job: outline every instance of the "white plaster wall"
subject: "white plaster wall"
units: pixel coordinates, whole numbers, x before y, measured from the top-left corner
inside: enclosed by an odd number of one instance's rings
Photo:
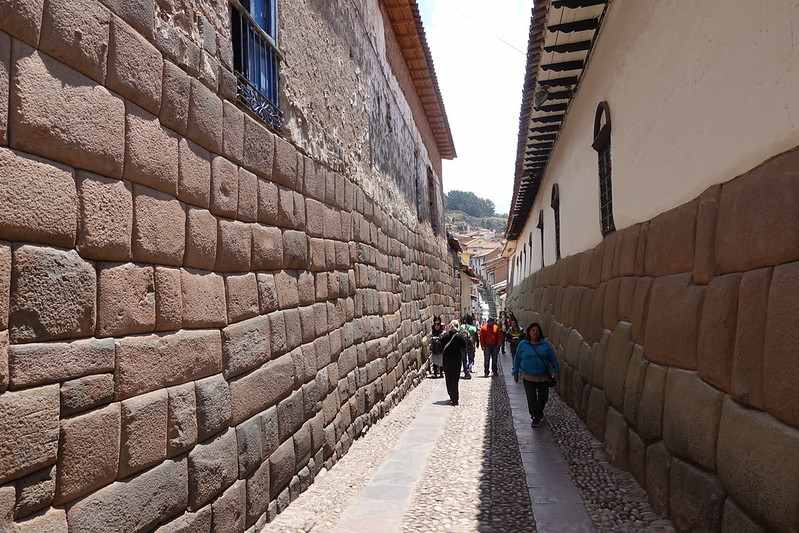
[[[552,183],[560,184],[561,248],[563,257],[591,248],[601,241],[596,153],[591,147],[596,106],[603,99],[609,103],[612,121],[612,172],[614,217],[617,230],[648,219],[694,198],[711,185],[729,180],[775,155],[799,145],[799,3],[795,0],[772,0],[757,2],[741,0],[615,0],[610,6],[592,56],[571,107],[519,242],[526,243],[531,230],[535,249],[540,248],[536,227],[540,208],[545,210],[545,264],[555,262],[554,219],[550,204]],[[533,270],[541,268],[539,255]]]

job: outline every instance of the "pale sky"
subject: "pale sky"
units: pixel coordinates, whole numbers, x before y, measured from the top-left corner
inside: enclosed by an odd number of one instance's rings
[[[458,157],[452,161],[444,161],[443,180],[445,192],[454,189],[469,191],[493,201],[498,213],[507,213],[511,202],[518,130],[518,122],[526,57],[527,39],[533,1],[529,0],[418,0]]]

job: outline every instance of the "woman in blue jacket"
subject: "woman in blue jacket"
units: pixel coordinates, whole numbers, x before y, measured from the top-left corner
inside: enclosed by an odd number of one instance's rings
[[[526,329],[526,338],[518,343],[514,359],[513,372],[514,380],[518,383],[520,376],[524,384],[528,407],[533,427],[540,427],[544,414],[544,408],[548,399],[548,389],[555,379],[559,371],[559,365],[552,346],[546,339],[539,323],[533,323]]]

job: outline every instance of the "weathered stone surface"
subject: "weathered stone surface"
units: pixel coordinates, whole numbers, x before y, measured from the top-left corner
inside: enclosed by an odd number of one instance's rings
[[[239,478],[243,479],[250,476],[263,462],[262,436],[263,434],[261,417],[257,415],[236,426],[236,436],[238,447],[238,464]]]
[[[9,86],[11,71],[11,60],[12,38],[7,34],[0,31],[0,145],[7,145],[9,141],[8,132]]]
[[[281,309],[287,309],[299,306],[298,279],[291,273],[286,271],[282,271],[275,274],[274,278],[276,286],[279,305]]]
[[[762,267],[799,260],[799,229],[794,222],[799,216],[799,187],[796,180],[796,171],[799,152],[792,150],[772,159],[743,176],[724,184],[719,203],[716,251],[719,271],[723,273],[746,271]]]
[[[767,411],[783,421],[795,427],[799,427],[799,404],[796,400],[799,389],[799,360],[796,355],[796,348],[799,344],[799,277],[799,262],[779,266],[774,269],[768,300],[768,308],[765,338],[763,370],[764,398]]]
[[[721,185],[715,185],[706,190],[698,199],[696,242],[693,273],[693,282],[704,285],[709,283],[715,274],[716,266],[715,252],[716,244],[716,231]]]
[[[274,276],[271,274],[263,274],[259,273],[257,276],[259,296],[259,301],[261,314],[266,314],[274,311],[278,309],[277,290],[275,285]]]
[[[11,279],[12,271],[12,251],[11,246],[4,242],[0,241],[0,330],[7,330],[8,326],[8,321]],[[7,332],[6,334],[6,345],[7,343]]]
[[[227,324],[227,308],[224,283],[223,277],[217,274],[183,269],[181,281],[183,306],[183,325],[190,328],[203,327],[219,327]]]
[[[217,218],[208,211],[189,207],[187,211],[187,228],[185,262],[186,266],[212,271],[216,262],[217,246]]]
[[[739,286],[741,279],[740,274],[731,274],[714,278],[706,290],[699,333],[698,352],[698,367],[700,376],[709,383],[727,392],[731,392],[731,381],[737,319]]]
[[[52,508],[46,511],[16,523],[14,529],[14,533],[60,533],[67,530],[67,520],[65,510]]]
[[[77,172],[78,222],[77,248],[82,257],[99,260],[112,261],[125,261],[131,258],[131,237],[133,229],[133,205],[132,186],[124,181],[106,178],[86,172]],[[52,191],[45,196],[51,202]]]
[[[750,515],[768,526],[768,530],[787,531],[799,527],[799,488],[794,481],[799,478],[799,431],[785,425],[763,413],[743,408],[728,398],[724,403],[719,433],[718,448],[718,474],[725,488]]]
[[[299,274],[298,282],[299,304],[303,306],[307,306],[312,305],[315,301],[315,296],[316,292],[315,285],[315,276],[310,272],[304,271]]]
[[[716,477],[675,458],[672,460],[670,472],[670,513],[675,526],[681,531],[720,531],[725,494],[721,484]]]
[[[273,498],[277,496],[289,483],[294,475],[295,467],[295,452],[293,439],[289,439],[278,447],[276,451],[269,457],[270,469],[270,491]]]
[[[662,441],[658,443],[648,446],[646,452],[646,483],[645,487],[648,494],[650,503],[654,511],[661,515],[669,515],[670,483],[672,458]]]
[[[284,264],[286,268],[304,270],[308,265],[308,240],[306,234],[300,231],[285,230],[283,234]]]
[[[243,147],[243,163],[246,168],[262,178],[271,179],[272,175],[274,156],[274,136],[263,126],[258,122],[246,114],[245,116]]]
[[[108,70],[106,83],[108,88],[121,95],[154,114],[159,114],[161,104],[163,61],[160,52],[142,36],[121,20],[115,17],[111,22],[108,56]]]
[[[270,322],[270,338],[271,348],[273,356],[284,354],[287,350],[286,335],[285,320],[283,312],[278,311],[269,314]]]
[[[244,113],[235,106],[236,105],[226,100],[223,103],[223,154],[228,158],[241,164],[243,157],[244,119]]]
[[[116,340],[116,394],[118,399],[125,399],[154,390],[184,383],[221,372],[222,362],[221,336],[219,330],[204,330],[202,331],[182,331],[172,334],[166,334],[128,337]]]
[[[55,496],[56,478],[56,466],[51,466],[20,479],[15,484],[18,495],[14,509],[14,516],[18,519],[50,506]],[[3,523],[0,518],[0,525]]]
[[[116,403],[80,416],[63,420],[61,424],[55,498],[55,504],[65,503],[92,492],[116,479],[120,449],[120,405]]]
[[[184,514],[172,521],[156,529],[154,533],[210,533],[212,520],[212,508],[210,504],[195,512],[189,512]]]
[[[114,371],[114,341],[110,339],[100,340],[90,339],[66,343],[42,343],[15,345],[9,346],[10,383],[12,388],[21,388],[63,381],[91,374]]]
[[[696,227],[696,217],[698,201],[692,201],[664,213],[651,220],[648,225],[645,266],[647,275],[658,276],[688,272],[692,272],[694,259]]]
[[[628,430],[628,467],[633,476],[642,488],[646,485],[646,445],[640,437],[633,429]]]
[[[302,344],[302,335],[299,311],[297,308],[284,311],[283,315],[285,327],[285,335],[286,349],[290,351]]]
[[[301,390],[296,390],[291,395],[279,402],[277,406],[279,439],[283,441],[290,437],[301,427],[304,422],[304,402]]]
[[[298,166],[298,154],[295,148],[282,139],[278,138],[275,143],[274,170],[272,178],[274,182],[282,184],[293,189],[297,188]]]
[[[279,190],[277,185],[270,181],[263,179],[258,179],[258,221],[266,225],[275,226],[280,226],[279,205]]]
[[[192,510],[196,510],[212,500],[236,481],[238,473],[236,435],[234,429],[230,429],[209,442],[195,446],[188,456],[188,471],[189,505]]]
[[[149,530],[159,523],[167,521],[183,512],[188,504],[187,462],[185,458],[179,461],[168,460],[150,470],[123,482],[116,482],[88,496],[69,508],[67,517],[70,528],[80,531],[142,531]]]
[[[738,299],[738,320],[733,354],[732,371],[732,393],[737,400],[757,408],[764,408],[763,372],[765,336],[769,294],[772,272],[769,268],[744,273],[741,280]]]
[[[112,402],[114,397],[114,383],[113,374],[98,374],[84,377],[62,383],[60,390],[61,414],[66,416],[85,411],[98,406]]]
[[[766,533],[765,529],[756,523],[735,503],[730,496],[724,502],[723,516],[721,529],[722,533]]]
[[[223,342],[224,374],[227,379],[240,375],[261,365],[271,358],[269,317],[264,314],[239,323],[228,326],[222,330]]]
[[[81,259],[76,251],[64,251],[52,248],[23,245],[14,248],[9,323],[10,339],[14,342],[41,341],[90,336],[94,330],[96,286],[95,272],[92,264]]]
[[[249,526],[253,524],[266,512],[270,497],[270,486],[269,471],[270,465],[268,461],[264,461],[252,476],[246,480],[246,508],[247,510],[246,523]]]
[[[294,385],[294,369],[291,355],[286,355],[269,362],[252,372],[230,382],[230,386],[232,405],[232,424],[239,424],[254,415],[276,404],[291,393]]]
[[[119,479],[123,479],[129,476],[161,462],[166,456],[167,436],[168,392],[163,389],[126,400],[121,403],[122,425],[119,467]]]
[[[0,204],[3,208],[0,212],[0,238],[15,241],[37,242],[70,248],[75,244],[77,211],[77,194],[72,169],[62,165],[54,164],[40,158],[0,148]]]
[[[255,316],[259,314],[259,305],[256,274],[251,272],[246,274],[232,275],[225,276],[225,283],[227,299],[227,309],[228,321],[231,323],[242,321]]]
[[[212,174],[211,172],[210,210],[214,215],[235,219],[238,211],[238,196],[239,174],[238,168],[235,164],[220,156],[213,157],[211,166]]]
[[[250,270],[252,239],[251,225],[243,222],[220,219],[218,223],[217,252],[215,270],[226,272],[246,272]]]
[[[637,421],[636,426],[639,434],[644,440],[649,442],[660,439],[662,434],[662,423],[667,375],[667,368],[656,364],[647,365],[637,413]]]
[[[177,387],[172,387],[167,390],[168,397],[167,420],[167,456],[173,457],[193,447],[197,440],[198,435],[196,411],[195,383],[188,383]]]
[[[284,252],[283,251],[283,237],[280,229],[276,227],[269,227],[258,224],[252,225],[252,266],[253,270],[262,270],[271,271],[283,269]]]
[[[155,22],[155,0],[101,0],[107,7],[129,24],[137,31],[149,39],[153,39],[153,29]]]
[[[262,423],[262,446],[263,456],[265,459],[275,451],[280,443],[278,437],[278,423],[277,410],[276,406],[273,406],[264,411],[259,415]]]
[[[229,426],[231,415],[231,391],[229,385],[222,375],[216,375],[211,377],[197,381],[195,385],[198,439],[202,441],[225,430]]]
[[[185,138],[181,138],[179,142],[179,177],[177,189],[177,197],[184,202],[207,209],[210,205],[211,183],[211,156],[207,150]]]
[[[627,322],[619,322],[614,329],[609,341],[604,372],[604,383],[605,393],[609,402],[618,410],[624,409],[625,384],[628,364],[633,350],[633,345],[631,341],[631,324]]]
[[[659,278],[654,281],[651,291],[645,339],[646,355],[649,360],[657,363],[689,369],[697,369],[697,340],[701,307],[704,293],[704,288],[690,285],[690,275],[681,274]]]
[[[256,222],[258,219],[258,180],[256,175],[240,167],[239,172],[238,199],[238,219],[247,222]]]
[[[229,489],[228,489],[216,500],[212,503],[212,529],[215,532],[226,533],[234,533],[243,531],[245,526],[246,510],[246,488],[244,479],[233,484]]]
[[[668,372],[663,420],[663,430],[664,442],[674,455],[687,459],[712,471],[716,463],[716,444],[723,397],[722,393],[706,384],[695,373],[672,368]]]
[[[640,344],[644,344],[646,327],[648,315],[650,290],[653,282],[652,278],[638,278],[635,288],[633,299],[632,319],[633,329],[632,333],[634,342]]]
[[[180,329],[182,324],[183,308],[182,304],[181,271],[177,269],[157,266],[155,270],[156,302],[156,331],[172,331]]]
[[[635,345],[626,370],[626,376],[624,390],[624,399],[623,412],[628,424],[635,426],[637,419],[642,392],[644,386],[647,367],[649,363],[644,359],[643,348],[639,345]]]
[[[612,407],[607,409],[606,424],[604,435],[605,446],[610,462],[615,465],[626,469],[628,466],[628,426],[622,414]]]
[[[183,205],[175,198],[162,192],[139,185],[134,185],[134,212],[133,257],[136,261],[166,265],[181,266],[185,249],[185,237],[186,215]]]
[[[169,61],[164,61],[164,67],[162,79],[162,87],[160,119],[165,126],[183,135],[186,133],[188,113],[188,104],[191,86],[191,79],[180,67]]]
[[[19,0],[5,0],[2,5],[4,12],[4,16],[0,21],[0,29],[34,46],[39,42],[39,38],[42,21],[44,0],[21,1]]]
[[[10,108],[9,124],[15,133],[13,143],[16,148],[111,177],[121,177],[124,154],[125,114],[123,101],[78,72],[24,45],[14,46],[14,79],[11,86],[14,105]]]
[[[222,150],[222,133],[223,113],[222,100],[196,79],[192,78],[187,127],[187,135],[200,145],[212,152],[219,154]]]
[[[600,440],[604,437],[606,425],[607,401],[604,391],[595,387],[591,387],[586,416],[587,424],[590,431]]]
[[[103,263],[98,270],[97,337],[122,336],[129,334],[150,332],[155,329],[156,315],[156,300],[154,272],[152,267],[129,263],[121,265]]]

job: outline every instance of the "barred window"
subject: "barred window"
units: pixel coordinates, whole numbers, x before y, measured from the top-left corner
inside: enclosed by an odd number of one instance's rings
[[[611,167],[611,119],[608,103],[604,101],[598,104],[595,116],[594,129],[594,141],[592,146],[598,155],[598,167],[600,210],[600,220],[603,237],[615,231],[613,215]]]
[[[539,218],[538,222],[537,227],[540,231],[541,247],[541,268],[543,269],[545,265],[544,260],[544,224],[543,209],[539,213]]]
[[[558,184],[554,184],[552,188],[551,199],[551,205],[554,215],[556,260],[561,260],[560,228],[559,188]]]
[[[279,66],[280,56],[277,45],[278,13],[277,8],[278,0],[230,0],[231,18],[231,30],[234,65],[237,81],[238,101],[275,129],[282,127],[282,114],[279,107]]]

